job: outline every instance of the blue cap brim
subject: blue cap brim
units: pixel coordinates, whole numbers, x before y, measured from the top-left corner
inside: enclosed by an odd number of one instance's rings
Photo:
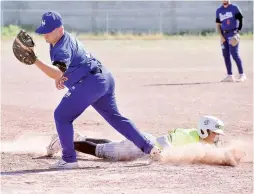
[[[46,34],[51,32],[54,31],[43,26],[38,27],[35,31],[36,33],[41,34]]]

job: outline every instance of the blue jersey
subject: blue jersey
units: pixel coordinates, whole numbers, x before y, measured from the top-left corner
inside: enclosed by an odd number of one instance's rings
[[[241,14],[241,12],[239,8],[236,5],[230,4],[226,8],[223,6],[219,7],[216,12],[216,22],[221,23],[221,29],[224,30],[233,30],[237,29],[239,24],[237,20],[237,15]]]
[[[87,52],[81,42],[80,42],[75,38],[68,33],[69,32],[64,32],[64,34],[61,38],[54,46],[50,44],[50,54],[51,60],[53,64],[63,64],[65,69],[64,76],[68,78],[68,79],[65,83],[66,87],[70,87],[79,81],[84,77],[88,75],[91,71],[97,67],[99,63],[91,54]]]

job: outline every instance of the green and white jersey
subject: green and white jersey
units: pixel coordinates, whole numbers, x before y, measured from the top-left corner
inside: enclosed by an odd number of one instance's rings
[[[96,156],[98,157],[110,159],[118,161],[125,161],[134,159],[142,157],[147,155],[138,148],[134,143],[127,139],[117,142],[112,142],[104,144],[98,144],[96,148]],[[199,141],[199,136],[196,129],[183,129],[179,128],[177,129],[176,129],[172,132],[168,132],[168,134],[166,134],[157,138],[156,137],[152,135],[147,133],[143,133],[144,136],[151,141],[156,144],[161,150],[172,147],[185,145],[193,143],[198,143]]]
[[[164,149],[167,147],[174,147],[181,146],[193,143],[198,143],[200,139],[199,135],[198,134],[197,129],[193,128],[187,129],[182,128],[178,128],[173,131],[173,132],[171,131],[167,134],[156,138],[156,144],[159,148]]]

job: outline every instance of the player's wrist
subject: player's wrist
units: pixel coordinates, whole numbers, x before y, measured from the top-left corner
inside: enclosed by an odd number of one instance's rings
[[[36,65],[38,65],[38,59],[36,59],[34,63]]]
[[[34,63],[36,65],[38,65],[42,63],[42,61],[37,57]]]

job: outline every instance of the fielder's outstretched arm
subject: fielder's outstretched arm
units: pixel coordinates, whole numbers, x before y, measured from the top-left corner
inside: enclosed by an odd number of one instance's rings
[[[51,78],[56,80],[61,78],[63,74],[61,70],[60,70],[56,67],[52,65],[48,65],[38,59],[37,59],[34,64],[40,69],[48,76]]]

